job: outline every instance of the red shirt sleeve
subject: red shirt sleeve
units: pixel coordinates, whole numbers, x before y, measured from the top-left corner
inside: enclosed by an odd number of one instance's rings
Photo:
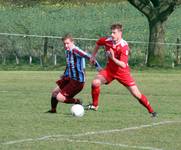
[[[106,42],[106,37],[103,37],[99,39],[96,43],[96,44],[100,46],[104,46]]]

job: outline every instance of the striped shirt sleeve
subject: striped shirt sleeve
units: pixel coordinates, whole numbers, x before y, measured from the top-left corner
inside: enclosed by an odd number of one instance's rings
[[[85,51],[75,48],[73,49],[73,53],[81,57],[83,57],[89,60],[90,60],[91,56],[90,54],[85,52]],[[99,70],[101,69],[101,66],[100,65],[96,60],[95,65],[96,69]]]

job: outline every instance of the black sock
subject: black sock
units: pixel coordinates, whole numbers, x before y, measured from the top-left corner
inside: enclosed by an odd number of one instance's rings
[[[56,109],[58,102],[56,98],[57,97],[53,97],[52,95],[51,100],[51,105],[52,109]]]

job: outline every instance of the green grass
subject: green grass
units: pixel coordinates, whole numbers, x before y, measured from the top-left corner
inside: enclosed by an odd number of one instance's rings
[[[70,115],[70,109],[71,105],[61,104],[58,105],[58,114],[48,114],[43,112],[48,110],[50,106],[50,94],[55,85],[54,81],[58,78],[60,72],[40,71],[0,71],[0,145],[0,150],[40,150],[61,149],[72,150],[76,149],[97,150],[109,150],[116,149],[126,150],[139,149],[147,147],[157,148],[165,150],[181,150],[181,122],[173,122],[176,121],[180,121],[181,109],[180,110],[181,102],[180,100],[181,96],[180,88],[181,90],[180,70],[167,70],[167,74],[165,71],[156,71],[152,70],[138,71],[133,70],[133,75],[141,91],[149,98],[150,102],[160,116],[156,119],[152,119],[145,109],[132,97],[129,94],[127,90],[116,82],[114,82],[110,85],[102,87],[100,99],[100,109],[96,112],[87,110],[82,118],[76,118]],[[84,90],[76,97],[80,97],[85,103],[91,102],[90,87],[91,80],[94,78],[95,72],[87,72],[87,81]],[[122,129],[132,127],[139,127],[142,125],[150,125],[154,123],[164,122],[165,121],[174,121],[168,124],[157,125],[133,130],[121,131],[106,133],[96,133],[100,131],[105,131],[117,129],[121,130]],[[27,140],[28,138],[29,141],[11,144],[3,144],[10,141]],[[77,134],[84,134],[88,132],[95,132],[95,134],[79,136],[73,136]],[[51,138],[38,139],[38,138],[52,135]],[[123,146],[127,144],[127,148]],[[116,146],[115,144],[121,144]]]

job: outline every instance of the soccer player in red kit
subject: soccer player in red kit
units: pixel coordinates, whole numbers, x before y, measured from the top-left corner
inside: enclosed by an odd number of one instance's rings
[[[86,109],[94,110],[98,110],[98,105],[100,90],[100,86],[103,84],[108,84],[114,80],[116,80],[127,88],[134,97],[146,108],[151,115],[152,117],[156,117],[157,113],[155,112],[154,111],[149,102],[146,96],[142,94],[141,93],[138,88],[135,82],[130,73],[130,69],[128,65],[128,61],[129,49],[128,43],[122,38],[122,25],[120,24],[113,24],[111,27],[112,32],[111,36],[105,37],[100,38],[96,43],[96,45],[93,53],[91,58],[91,62],[94,62],[95,60],[96,55],[100,47],[103,46],[105,49],[106,54],[108,58],[108,61],[106,67],[102,70],[97,75],[92,82],[92,104],[86,105]]]

